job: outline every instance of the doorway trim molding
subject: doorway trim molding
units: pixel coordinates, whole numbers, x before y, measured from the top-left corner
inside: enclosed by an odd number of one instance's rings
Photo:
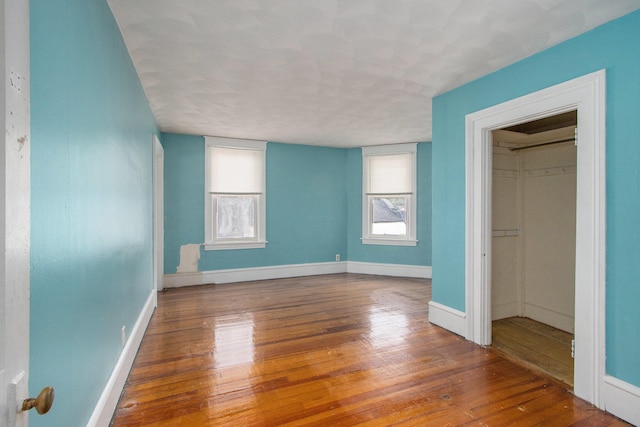
[[[466,309],[466,338],[481,345],[489,345],[491,341],[491,265],[492,131],[498,129],[574,110],[578,111],[577,185],[576,198],[575,345],[574,394],[601,408],[605,407],[601,397],[605,371],[605,290],[606,196],[605,143],[606,77],[605,70],[601,70],[485,109],[466,116],[466,226],[465,253]]]

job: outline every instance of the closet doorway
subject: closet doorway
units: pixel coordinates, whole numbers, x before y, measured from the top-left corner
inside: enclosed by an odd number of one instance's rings
[[[575,133],[577,126],[576,110],[492,131],[492,201],[491,272],[492,346],[506,356],[547,374],[573,387],[574,364],[572,355],[575,314],[576,184],[577,148],[575,144]]]
[[[492,131],[572,111],[578,111],[578,139],[576,176],[575,313],[574,394],[600,408],[604,407],[603,385],[605,378],[605,325],[606,183],[606,136],[605,129],[606,71],[601,70],[524,95],[467,115],[465,119],[466,124],[465,155],[466,161],[465,282],[466,286],[464,324],[454,325],[462,330],[466,339],[481,345],[490,345],[492,341],[492,229]]]

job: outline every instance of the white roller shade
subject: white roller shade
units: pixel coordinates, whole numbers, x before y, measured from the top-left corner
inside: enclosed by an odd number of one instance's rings
[[[407,194],[412,193],[412,169],[413,155],[408,153],[403,154],[383,155],[376,155],[368,156],[369,164],[369,179],[368,194]]]
[[[262,193],[262,183],[264,174],[263,169],[264,162],[263,160],[264,152],[259,150],[240,149],[217,147],[209,147],[210,169],[210,186],[209,191],[213,193],[218,193],[251,194]]]

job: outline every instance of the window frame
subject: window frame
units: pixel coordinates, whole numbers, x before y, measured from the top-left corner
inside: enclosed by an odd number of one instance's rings
[[[266,141],[239,139],[205,136],[205,148],[204,211],[205,231],[204,250],[224,250],[265,248],[267,243],[266,236]],[[232,193],[226,194],[210,192],[211,168],[210,147],[244,150],[260,151],[262,164],[261,193],[251,193],[250,195],[255,196],[254,209],[255,236],[250,238],[231,238],[219,239],[215,238],[217,225],[216,214],[217,210],[216,195],[237,196],[247,196],[249,193]]]
[[[363,171],[362,180],[362,234],[361,241],[363,244],[402,246],[416,246],[418,242],[416,238],[417,224],[416,218],[417,206],[417,143],[399,144],[379,146],[362,147],[362,166]],[[369,157],[376,156],[398,155],[399,154],[411,154],[411,193],[398,193],[378,194],[372,195],[369,190],[370,174]],[[371,198],[385,196],[385,195],[393,197],[399,195],[407,197],[406,219],[406,232],[405,236],[392,235],[377,235],[372,233],[373,219]]]

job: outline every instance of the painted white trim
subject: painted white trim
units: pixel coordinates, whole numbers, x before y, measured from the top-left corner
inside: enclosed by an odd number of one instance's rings
[[[611,376],[605,376],[603,386],[603,398],[604,402],[603,409],[612,414],[634,425],[640,425],[640,391],[640,387],[635,386],[626,382]]]
[[[324,263],[316,263],[258,267],[207,271],[191,273],[181,273],[165,275],[165,288],[209,284],[218,284],[295,277],[329,274],[343,273],[347,271],[346,262],[328,262]]]
[[[491,344],[491,216],[492,130],[578,109],[578,151],[576,209],[576,263],[575,330],[576,348],[574,393],[578,396],[597,406],[602,407],[601,391],[605,370],[605,253],[606,231],[605,213],[606,205],[605,139],[606,77],[604,69],[543,90],[471,114],[466,117],[466,289],[467,339],[482,345]]]
[[[0,128],[2,132],[0,139],[0,235],[0,324],[0,403],[0,425],[28,427],[28,412],[15,411],[23,400],[38,393],[34,389],[30,394],[28,388],[29,382],[30,287],[30,197],[31,179],[30,170],[31,149],[30,118],[30,97],[29,2],[17,0],[7,0],[0,3],[0,19],[2,30],[0,56]],[[38,390],[46,384],[33,384]]]
[[[347,265],[347,272],[352,273],[389,276],[398,277],[421,278],[428,279],[432,277],[432,266],[423,266],[377,263],[348,261]]]
[[[429,302],[429,322],[444,328],[463,337],[467,335],[466,327],[467,328],[466,314],[460,311],[433,301]]]
[[[196,272],[183,273],[165,274],[164,277],[164,285],[165,289],[169,288],[173,288],[189,286],[209,284],[214,282],[207,281],[207,276],[206,272],[201,272]]]
[[[266,241],[241,241],[237,242],[211,243],[206,243],[202,244],[204,250],[207,251],[219,250],[242,249],[254,249],[265,248],[267,243]]]
[[[415,154],[417,150],[417,143],[405,143],[401,144],[382,145],[374,146],[369,146],[361,147],[362,152],[363,156],[372,155],[400,154],[406,153],[411,154]]]
[[[343,261],[339,262],[314,263],[257,267],[185,273],[165,274],[164,283],[165,288],[190,286],[208,284],[217,284],[307,276],[343,273],[347,272],[352,273],[418,278],[431,278],[431,266],[421,266]]]
[[[567,332],[572,333],[574,332],[575,319],[569,315],[530,303],[524,303],[525,308],[524,317],[537,321]]]
[[[29,312],[30,272],[29,268],[31,203],[31,133],[29,109],[31,96],[30,92],[29,41],[29,1],[7,0],[0,3],[0,19],[2,30],[0,56],[0,128],[2,132],[0,139],[0,235],[0,324],[0,413],[0,425],[27,427],[29,420],[28,412],[16,411],[19,402],[39,392],[33,390],[29,394]],[[46,384],[33,384],[39,389]]]
[[[107,427],[111,421],[124,386],[143,338],[145,332],[155,308],[157,305],[157,293],[154,288],[150,294],[134,326],[123,350],[101,395],[87,424],[87,427]]]
[[[496,304],[492,304],[492,320],[498,320],[513,317],[519,316],[518,309],[518,301],[513,301],[511,302]]]
[[[379,238],[371,237],[366,238],[361,239],[362,244],[376,245],[399,246],[417,246],[418,241],[414,239],[397,239],[381,237]]]
[[[480,288],[474,285],[480,283],[490,283],[491,273],[491,262],[487,262],[487,254],[491,252],[492,239],[488,234],[492,229],[491,216],[482,200],[491,200],[490,188],[483,187],[482,183],[491,182],[492,173],[492,163],[491,146],[487,144],[479,144],[473,142],[491,140],[490,131],[483,128],[478,129],[472,115],[466,117],[466,138],[465,157],[466,183],[466,214],[465,218],[466,232],[465,265],[466,295],[466,338],[481,345],[491,344],[491,328],[487,328],[487,320],[491,320],[491,286]],[[480,313],[480,317],[476,319],[475,313]]]

